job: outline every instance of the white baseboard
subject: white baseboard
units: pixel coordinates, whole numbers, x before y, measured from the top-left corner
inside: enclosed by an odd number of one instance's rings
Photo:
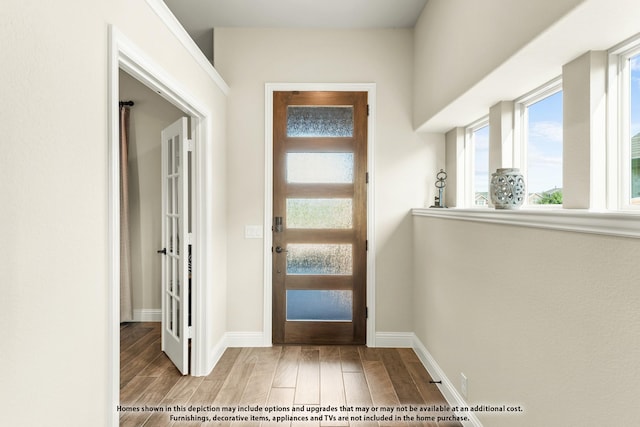
[[[377,332],[375,335],[375,347],[392,348],[412,348],[413,346],[415,335],[413,332]]]
[[[209,352],[209,357],[207,361],[207,368],[202,375],[208,375],[214,368],[228,347],[264,347],[263,336],[262,332],[227,332],[214,346]]]
[[[227,332],[225,335],[225,343],[226,347],[265,347],[263,332]]]
[[[160,322],[162,319],[162,313],[161,309],[133,309],[133,322]]]
[[[207,366],[202,375],[208,375],[214,368],[226,350],[227,349],[226,342],[226,336],[223,336],[215,345],[209,352],[209,357],[207,361]]]
[[[418,337],[413,334],[413,343],[412,347],[432,378],[436,381],[443,381],[437,386],[450,406],[467,407],[469,406],[462,396],[461,396],[432,356]],[[483,427],[482,424],[475,414],[470,412],[458,412],[459,417],[463,415],[469,417],[470,421],[466,422],[462,422],[464,427]]]

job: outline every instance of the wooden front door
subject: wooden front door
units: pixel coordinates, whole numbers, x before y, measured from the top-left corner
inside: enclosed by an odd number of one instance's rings
[[[274,92],[273,142],[274,146],[274,175],[272,273],[273,277],[273,341],[277,344],[364,344],[366,340],[366,288],[367,124],[367,92]]]

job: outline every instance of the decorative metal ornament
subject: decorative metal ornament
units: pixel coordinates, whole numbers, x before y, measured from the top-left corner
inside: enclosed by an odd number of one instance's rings
[[[446,208],[444,201],[444,189],[446,186],[446,180],[447,176],[446,172],[442,169],[436,174],[437,181],[435,182],[435,186],[438,190],[438,196],[435,196],[434,205],[430,206],[432,208]]]
[[[518,209],[524,202],[526,195],[526,188],[524,178],[518,168],[499,168],[492,175],[490,186],[490,195],[491,201],[496,209]]]

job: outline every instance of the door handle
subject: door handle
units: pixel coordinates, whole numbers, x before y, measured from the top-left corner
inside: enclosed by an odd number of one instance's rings
[[[166,255],[167,251],[166,252],[166,248],[164,248],[160,250],[157,250],[157,253]]]
[[[279,246],[278,245],[275,249],[276,254],[277,253],[288,252],[288,251]]]

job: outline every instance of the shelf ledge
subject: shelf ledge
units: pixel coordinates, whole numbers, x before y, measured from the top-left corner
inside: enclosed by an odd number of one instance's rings
[[[447,208],[443,209],[431,208],[413,208],[412,215],[418,217],[427,217],[488,223],[506,225],[528,227],[573,232],[636,238],[640,238],[640,214],[623,212],[606,212],[572,209],[564,209],[542,210],[530,209],[508,210]]]

